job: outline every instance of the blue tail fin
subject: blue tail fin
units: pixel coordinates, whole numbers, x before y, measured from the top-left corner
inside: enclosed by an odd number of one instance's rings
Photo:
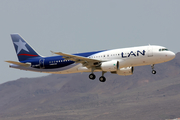
[[[27,42],[18,34],[11,34],[11,37],[16,51],[18,58],[20,62],[23,61],[24,61],[31,58],[36,57],[40,57],[40,56]]]

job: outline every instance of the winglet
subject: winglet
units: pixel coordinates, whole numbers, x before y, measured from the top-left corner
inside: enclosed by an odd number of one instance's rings
[[[56,53],[54,51],[50,51],[52,54],[53,55]]]

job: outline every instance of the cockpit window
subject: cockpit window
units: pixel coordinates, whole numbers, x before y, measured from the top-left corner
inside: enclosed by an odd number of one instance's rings
[[[168,49],[164,48],[160,49],[158,50],[160,51],[168,51]]]
[[[162,51],[168,51],[168,49],[162,49]]]

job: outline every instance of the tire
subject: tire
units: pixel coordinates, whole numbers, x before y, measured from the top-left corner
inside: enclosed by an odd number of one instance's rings
[[[89,79],[94,80],[96,77],[93,73],[89,75]]]
[[[103,76],[102,75],[99,79],[100,82],[105,82],[106,80],[107,79]]]
[[[156,74],[156,71],[154,70],[152,70],[152,74]]]

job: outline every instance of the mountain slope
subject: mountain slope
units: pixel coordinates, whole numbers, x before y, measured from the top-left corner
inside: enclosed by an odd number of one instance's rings
[[[97,119],[101,120],[102,119],[114,119],[133,120],[145,119],[150,120],[154,119],[163,120],[169,118],[175,118],[180,117],[180,112],[179,114],[180,106],[180,58],[180,53],[178,53],[175,59],[169,62],[161,64],[155,65],[157,73],[156,75],[151,74],[151,66],[135,67],[135,71],[133,75],[129,76],[122,76],[114,75],[109,73],[105,74],[108,81],[104,83],[100,83],[97,79],[93,81],[88,79],[88,73],[79,74],[61,75],[51,75],[43,77],[37,78],[23,78],[13,81],[8,82],[0,85],[0,118],[3,120],[17,120],[21,119],[32,120],[66,119],[71,120],[81,119],[86,120]],[[100,73],[96,73],[97,77],[101,75]]]

